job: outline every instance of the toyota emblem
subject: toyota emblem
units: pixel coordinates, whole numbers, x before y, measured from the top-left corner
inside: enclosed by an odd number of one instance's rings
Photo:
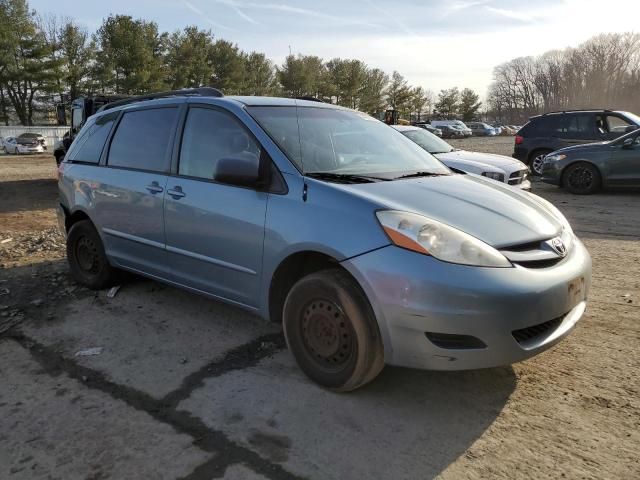
[[[550,244],[552,248],[559,256],[563,257],[567,254],[567,250],[565,245],[561,238],[557,237],[551,240]]]

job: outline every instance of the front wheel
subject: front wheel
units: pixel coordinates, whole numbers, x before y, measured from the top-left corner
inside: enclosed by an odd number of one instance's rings
[[[67,256],[72,274],[77,282],[91,289],[98,290],[112,286],[118,281],[118,271],[109,264],[101,239],[93,224],[88,219],[75,223],[71,228],[67,237]]]
[[[384,367],[384,355],[382,342],[377,322],[367,299],[359,286],[349,274],[339,268],[312,273],[298,281],[290,291],[285,302],[283,314],[284,331],[288,346],[299,366],[308,377],[317,383],[332,390],[345,392],[354,390],[373,380]]]
[[[582,162],[584,163],[576,163],[569,166],[563,176],[563,186],[571,193],[581,195],[585,195],[594,193],[599,190],[601,183],[601,179],[599,171],[594,165]]]

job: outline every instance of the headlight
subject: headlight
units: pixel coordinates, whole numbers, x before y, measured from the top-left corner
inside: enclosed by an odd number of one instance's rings
[[[553,162],[556,161],[560,161],[566,158],[566,155],[562,154],[557,154],[555,155],[550,155],[546,156],[544,160],[547,161]]]
[[[480,175],[502,182],[504,182],[504,178],[505,178],[504,174],[496,172],[484,172]]]
[[[435,220],[416,214],[407,212],[387,210],[376,212],[378,220],[392,242],[397,246],[430,256],[446,262],[467,265],[490,267],[512,267],[511,263],[497,250],[473,236]]]

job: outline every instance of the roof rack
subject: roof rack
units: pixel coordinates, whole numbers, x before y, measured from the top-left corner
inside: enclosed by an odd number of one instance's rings
[[[583,112],[605,112],[609,113],[613,111],[612,110],[606,109],[569,109],[571,110],[553,111],[544,113],[542,116],[552,114],[564,113]]]
[[[102,111],[142,101],[179,96],[199,96],[222,97],[224,96],[222,92],[216,88],[206,87],[202,87],[200,88],[184,89],[153,93],[144,95],[134,96],[113,102],[103,106],[97,111]]]

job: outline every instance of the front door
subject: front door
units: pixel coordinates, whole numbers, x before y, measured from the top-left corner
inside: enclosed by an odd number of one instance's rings
[[[268,194],[257,190],[216,183],[214,177],[218,160],[222,158],[234,158],[258,162],[262,148],[235,116],[225,110],[204,106],[191,106],[188,112],[182,136],[177,174],[168,179],[165,201],[165,224],[168,262],[173,271],[174,280],[184,285],[251,307],[256,307],[258,302],[263,246],[265,217]]]
[[[608,179],[608,183],[613,186],[640,186],[640,134],[636,134],[633,145],[624,147],[620,144],[616,146],[608,161],[608,168],[609,172]]]

